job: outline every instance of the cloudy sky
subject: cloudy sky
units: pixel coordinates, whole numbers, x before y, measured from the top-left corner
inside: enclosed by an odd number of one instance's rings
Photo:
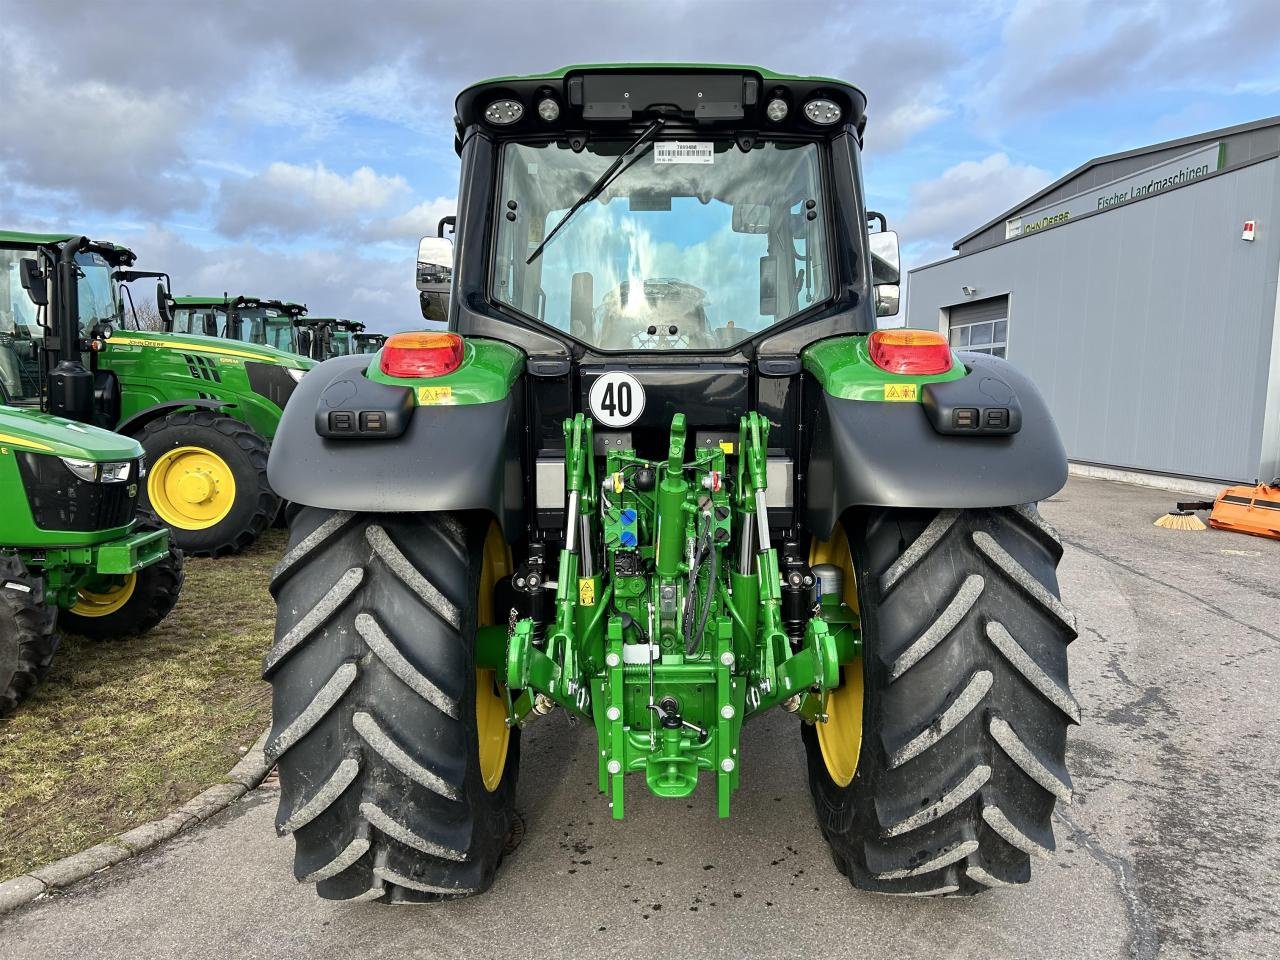
[[[777,71],[847,77],[870,96],[865,165],[869,206],[885,211],[902,236],[908,266],[947,256],[955,239],[1090,157],[1280,113],[1280,46],[1273,0],[1126,3],[1041,0],[911,4],[732,0],[549,0],[543,3],[328,0],[100,1],[86,6],[0,0],[0,110],[7,134],[0,141],[0,228],[73,230],[131,245],[147,267],[170,270],[177,293],[237,292],[304,300],[315,314],[349,316],[386,331],[420,325],[411,266],[417,238],[453,209],[458,169],[452,146],[452,100],[459,88],[488,75],[541,71],[581,61],[670,60],[759,63]]]

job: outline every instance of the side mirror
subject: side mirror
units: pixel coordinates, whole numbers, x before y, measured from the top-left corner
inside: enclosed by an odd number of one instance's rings
[[[896,316],[899,311],[900,297],[900,288],[897,283],[891,284],[878,284],[874,286],[876,313],[877,317],[889,317]]]
[[[172,332],[174,323],[173,302],[171,295],[163,282],[158,282],[157,285],[155,298],[157,310],[161,320],[163,331]]]
[[[443,292],[447,290],[452,278],[453,256],[453,245],[449,239],[425,237],[420,242],[416,270],[416,284],[420,292]]]
[[[872,281],[874,285],[887,284],[896,284],[900,282],[900,258],[898,237],[895,231],[882,231],[868,234],[872,266]]]
[[[874,287],[876,312],[877,317],[887,317],[896,316],[899,311],[900,297],[900,255],[898,237],[895,231],[882,230],[868,235],[872,269],[872,282]]]
[[[44,277],[39,268],[37,260],[33,258],[23,258],[20,262],[20,277],[22,286],[30,299],[37,307],[48,306],[48,292]]]

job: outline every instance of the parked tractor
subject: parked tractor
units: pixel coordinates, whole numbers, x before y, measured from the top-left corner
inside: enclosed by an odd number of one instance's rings
[[[131,269],[136,256],[124,247],[78,237],[0,233],[0,262],[8,278],[7,295],[17,321],[0,360],[11,371],[3,386],[4,403],[53,410],[70,419],[113,430],[141,441],[149,466],[142,503],[169,527],[178,548],[197,556],[216,556],[238,552],[253,543],[278,513],[279,500],[266,479],[267,454],[284,405],[311,361],[270,347],[173,332],[165,275]],[[164,332],[143,330],[127,309],[130,282],[159,277],[157,300],[168,329]]]
[[[195,335],[221,337],[272,348],[292,354],[307,355],[307,351],[299,349],[296,322],[308,313],[305,305],[287,301],[257,298],[239,295],[233,298],[226,294],[221,297],[183,296],[167,298],[167,308],[162,308],[166,331]]]
[[[375,354],[380,350],[387,339],[387,335],[379,333],[355,332],[354,337],[354,354],[370,355]]]
[[[461,178],[447,331],[393,334],[377,355],[330,360],[302,381],[282,420],[268,467],[272,485],[294,505],[290,547],[275,573],[276,639],[263,664],[274,695],[268,755],[280,768],[279,830],[295,838],[295,875],[327,898],[414,902],[476,895],[491,886],[513,823],[522,731],[561,711],[594,730],[597,782],[613,818],[622,820],[638,790],[672,801],[703,793],[724,818],[753,775],[741,747],[751,721],[774,709],[794,716],[820,829],[840,870],[859,888],[895,895],[966,895],[1030,879],[1030,860],[1053,850],[1053,806],[1071,797],[1064,745],[1080,711],[1068,688],[1067,649],[1076,627],[1058,592],[1059,539],[1034,506],[1066,482],[1065,450],[1034,384],[1001,358],[953,351],[936,331],[878,329],[877,315],[897,312],[898,240],[864,204],[860,168],[866,97],[842,80],[777,75],[751,66],[586,66],[474,84],[456,99]]]
[[[0,520],[0,717],[8,714],[33,691],[48,672],[59,642],[59,630],[101,639],[145,633],[165,618],[176,603],[183,580],[183,557],[157,519],[136,511],[145,476],[143,449],[137,440],[63,417],[76,414],[89,375],[78,354],[67,350],[53,367],[41,370],[41,353],[32,343],[47,339],[76,340],[78,335],[66,329],[47,329],[20,284],[21,269],[9,250],[0,249],[4,270],[0,290],[0,501],[6,506]],[[48,412],[9,405],[37,394],[43,383]],[[54,283],[75,288],[76,264],[65,262]]]
[[[340,356],[350,356],[357,353],[357,337],[364,333],[364,323],[338,318],[309,318],[297,320],[299,351],[318,362]]]

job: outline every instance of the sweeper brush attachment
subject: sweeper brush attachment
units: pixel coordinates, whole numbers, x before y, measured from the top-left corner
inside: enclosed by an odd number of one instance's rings
[[[1207,527],[1194,515],[1194,511],[1210,511],[1209,527],[1276,539],[1280,539],[1280,477],[1269,484],[1245,485],[1226,487],[1214,501],[1186,501],[1176,503],[1176,512],[1165,515],[1154,522],[1158,527],[1181,530],[1203,530]]]
[[[1206,524],[1199,519],[1194,513],[1186,510],[1180,510],[1167,514],[1154,521],[1155,526],[1167,529],[1190,531],[1201,531],[1207,529]]]

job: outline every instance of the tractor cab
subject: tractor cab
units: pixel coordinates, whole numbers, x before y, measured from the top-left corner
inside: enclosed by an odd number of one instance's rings
[[[118,329],[126,325],[131,312],[125,309],[128,296],[120,278],[133,274],[134,252],[115,244],[85,241],[57,273],[61,247],[69,236],[0,232],[0,341],[0,399],[7,404],[38,407],[50,401],[50,376],[63,388],[73,381],[64,379],[74,373],[75,390],[57,400],[69,402],[84,414],[75,418],[107,425],[116,395],[110,383],[90,373],[91,355]],[[77,305],[64,330],[47,309],[51,284],[60,283],[63,297]],[[90,415],[95,408],[107,408],[106,418]]]
[[[306,314],[306,305],[280,300],[241,296],[233,298],[225,294],[221,297],[186,296],[171,298],[164,327],[169,332],[220,337],[273,348],[284,352],[306,355],[299,347],[295,321]]]
[[[361,355],[370,355],[375,354],[380,350],[387,339],[387,335],[379,333],[357,332],[354,336],[354,353]]]
[[[337,357],[356,355],[362,351],[357,349],[357,336],[361,335],[365,328],[363,323],[339,318],[309,318],[298,327],[302,332],[301,344],[305,347],[304,352],[314,360],[321,361]]]

